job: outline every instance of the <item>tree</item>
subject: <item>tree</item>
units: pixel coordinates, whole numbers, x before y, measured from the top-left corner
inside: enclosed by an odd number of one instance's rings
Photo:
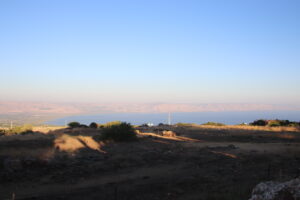
[[[80,127],[80,123],[78,122],[70,122],[69,124],[68,122],[68,127],[71,128],[76,128]]]
[[[93,122],[91,123],[90,123],[89,127],[92,128],[98,129],[96,128],[98,128],[98,124],[94,122]]]

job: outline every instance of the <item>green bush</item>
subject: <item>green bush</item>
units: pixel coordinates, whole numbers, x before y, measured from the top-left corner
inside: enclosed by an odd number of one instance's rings
[[[201,125],[205,125],[218,126],[224,126],[226,125],[222,123],[212,122],[208,122]]]
[[[290,122],[289,120],[275,120],[279,122],[278,123],[281,125],[279,126],[288,126],[292,124],[294,122]]]
[[[268,124],[268,126],[273,127],[277,127],[282,126],[280,122],[281,121],[275,120],[271,121],[269,121]]]
[[[260,119],[258,120],[253,121],[255,122],[250,123],[250,125],[257,126],[265,126],[269,123],[268,122],[267,120]]]
[[[93,122],[91,123],[90,123],[89,127],[92,128],[98,129],[96,128],[98,128],[98,124],[94,122]]]
[[[295,127],[299,127],[300,125],[300,123],[295,122],[291,122],[288,126]]]
[[[82,125],[78,122],[70,122],[69,124],[68,122],[68,127],[71,128],[78,128]]]
[[[130,123],[122,122],[121,123],[115,124],[113,124],[109,126],[104,127],[103,130],[102,134],[101,139],[105,140],[122,141],[133,141],[137,139],[136,133],[133,127]]]
[[[299,123],[297,122],[286,120],[281,120],[277,119],[273,120],[267,120],[259,119],[261,120],[257,120],[251,123],[250,124],[250,125],[259,126],[268,126],[273,127],[286,126],[290,126],[295,127],[299,126]]]

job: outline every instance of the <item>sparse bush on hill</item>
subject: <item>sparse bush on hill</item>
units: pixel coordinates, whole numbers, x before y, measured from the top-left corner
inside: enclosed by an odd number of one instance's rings
[[[276,121],[281,125],[279,126],[288,126],[294,123],[292,122],[291,122],[288,120],[277,120],[279,119],[275,120]]]
[[[255,122],[250,123],[250,125],[257,126],[265,126],[269,123],[268,122],[267,120],[260,119],[258,120],[253,121]]]
[[[282,126],[280,122],[281,121],[276,120],[272,120],[268,122],[268,126],[273,127],[277,127]]]
[[[290,126],[295,127],[299,127],[300,129],[300,122],[292,122],[290,125]]]
[[[69,124],[68,122],[68,127],[71,128],[78,128],[82,125],[78,122],[70,122]]]
[[[98,124],[94,122],[93,122],[91,123],[90,123],[89,127],[92,128],[98,129],[96,128],[98,128]]]
[[[88,128],[90,127],[84,124],[80,124],[80,126],[78,127],[83,128]]]
[[[104,124],[100,124],[99,127],[102,128],[110,127],[114,125],[119,125],[123,122],[119,121],[111,121],[113,122],[108,122]]]
[[[102,134],[101,139],[105,140],[122,141],[133,141],[137,139],[136,133],[133,127],[130,123],[122,122],[120,123],[115,123],[111,125],[104,127],[103,130]]]
[[[286,120],[276,120],[274,121],[278,121],[281,127],[282,126],[299,126],[300,124],[300,123],[292,121]]]
[[[179,126],[183,127],[188,126],[192,126],[196,124],[190,123],[182,123],[180,122],[174,125],[181,127]]]
[[[226,125],[222,123],[212,122],[208,122],[201,125],[205,125],[218,126],[224,126]]]
[[[287,120],[278,120],[280,119],[272,120],[267,120],[259,119],[261,120],[257,120],[251,123],[250,124],[250,125],[257,126],[268,126],[273,127],[286,126],[290,126],[295,127],[300,125],[298,122],[295,122]]]
[[[149,125],[145,123],[143,124],[142,124],[138,127],[149,127]]]

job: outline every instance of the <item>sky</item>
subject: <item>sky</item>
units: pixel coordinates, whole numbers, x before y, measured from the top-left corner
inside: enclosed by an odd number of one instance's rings
[[[181,0],[110,1],[92,0],[0,0],[0,100],[71,102],[118,102],[151,103],[157,102],[174,103],[260,103],[300,105],[300,0]]]

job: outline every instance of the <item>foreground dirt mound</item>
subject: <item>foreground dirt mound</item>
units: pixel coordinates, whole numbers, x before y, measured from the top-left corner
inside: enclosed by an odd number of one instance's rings
[[[74,136],[66,135],[66,134],[59,137],[54,141],[55,145],[55,149],[56,148],[63,151],[75,151],[79,149],[85,148],[89,148],[91,149],[100,151],[100,144],[93,139],[92,137],[88,136]]]
[[[252,193],[252,197],[248,200],[300,200],[300,180],[299,178],[286,182],[280,183],[276,183],[272,181],[260,183],[254,189]]]

